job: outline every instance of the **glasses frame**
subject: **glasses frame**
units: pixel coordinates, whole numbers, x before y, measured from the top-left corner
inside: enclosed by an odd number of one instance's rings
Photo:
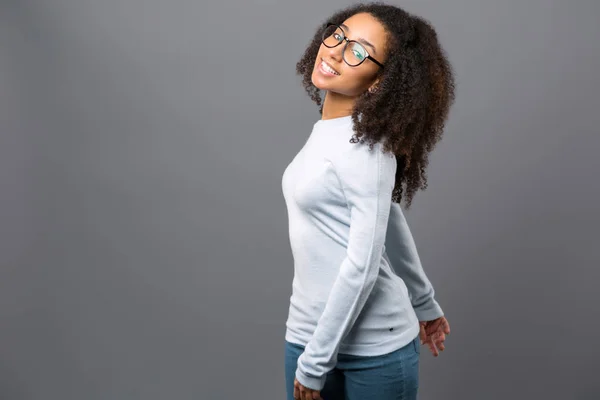
[[[342,58],[346,64],[352,67],[357,67],[361,65],[366,59],[369,59],[376,64],[382,68],[384,68],[384,65],[371,56],[368,51],[363,44],[355,40],[348,39],[342,27],[336,24],[329,22],[326,26],[322,34],[322,41],[323,45],[329,48],[334,48],[338,46],[343,42],[346,42],[342,50]],[[352,65],[345,59],[344,55],[347,47],[350,43],[356,43],[360,45],[364,48],[367,55],[364,59],[357,64],[356,65]],[[331,46],[325,44],[325,39],[324,35],[327,28],[332,27],[330,26],[334,26],[341,31],[343,35],[342,40],[335,45]]]

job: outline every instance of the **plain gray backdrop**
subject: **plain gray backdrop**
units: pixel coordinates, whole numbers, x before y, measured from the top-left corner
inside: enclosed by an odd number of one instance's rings
[[[0,9],[0,400],[284,399],[283,343],[293,270],[281,180],[284,169],[304,143],[319,114],[295,74],[295,65],[320,22],[351,2],[251,0],[209,2],[182,0],[1,0]],[[431,155],[428,190],[418,193],[407,215],[425,268],[453,328],[444,353],[436,360],[427,350],[422,352],[420,400],[600,399],[598,268],[600,264],[600,158],[600,25],[600,3],[596,0],[410,0],[392,2],[433,22],[456,73],[457,97],[442,141]]]

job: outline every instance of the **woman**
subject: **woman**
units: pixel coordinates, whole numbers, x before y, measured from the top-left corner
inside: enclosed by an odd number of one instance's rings
[[[288,212],[290,241],[294,260],[294,278],[285,338],[286,391],[288,399],[360,400],[417,399],[420,342],[427,345],[436,357],[444,348],[445,336],[450,333],[448,322],[434,297],[434,291],[421,266],[414,242],[398,202],[404,199],[408,208],[416,191],[426,188],[425,170],[429,154],[440,138],[454,94],[452,71],[432,27],[423,20],[393,6],[374,3],[353,6],[335,14],[320,27],[297,65],[307,91],[319,107],[322,118],[316,122],[306,143],[283,173],[282,186]],[[320,96],[320,90],[325,92],[324,102]]]

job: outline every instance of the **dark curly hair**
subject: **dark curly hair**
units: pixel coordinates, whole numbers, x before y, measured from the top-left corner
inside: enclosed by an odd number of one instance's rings
[[[384,152],[391,152],[396,156],[397,166],[392,201],[400,203],[404,197],[406,208],[410,207],[416,190],[427,188],[426,168],[428,164],[428,155],[440,139],[449,110],[454,98],[454,80],[452,68],[438,40],[435,30],[428,22],[397,7],[378,2],[356,4],[338,12],[322,23],[296,66],[297,73],[303,77],[303,84],[310,97],[319,107],[319,113],[324,112],[319,89],[312,84],[311,77],[315,61],[321,42],[322,33],[328,22],[339,24],[357,13],[369,13],[383,25],[387,33],[387,57],[384,68],[379,70],[380,80],[374,93],[366,91],[357,98],[352,114],[355,132],[350,142],[368,142],[371,149],[376,142],[383,142]]]

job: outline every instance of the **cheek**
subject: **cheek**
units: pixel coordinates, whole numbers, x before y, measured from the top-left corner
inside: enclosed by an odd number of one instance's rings
[[[358,95],[364,92],[371,85],[375,78],[376,74],[369,70],[358,67],[359,68],[354,68],[347,66],[345,66],[342,77],[343,78],[343,85],[346,89],[349,95]]]
[[[317,53],[317,55],[315,59],[315,65],[322,58],[326,58],[327,56],[327,52],[329,49],[322,44],[321,44]]]

